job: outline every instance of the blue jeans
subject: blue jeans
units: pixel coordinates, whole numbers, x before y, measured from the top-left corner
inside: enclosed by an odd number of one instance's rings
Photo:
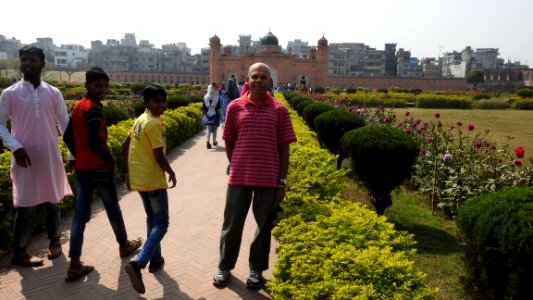
[[[93,193],[95,189],[102,200],[109,220],[118,243],[123,245],[127,240],[127,234],[121,210],[119,205],[117,193],[114,169],[99,169],[97,170],[76,170],[75,173],[77,188],[77,197],[75,210],[72,223],[70,243],[69,257],[80,257],[82,251],[83,237],[86,224],[91,218],[91,204],[93,197]]]
[[[168,196],[166,188],[147,192],[138,192],[140,194],[147,217],[147,239],[140,253],[136,256],[136,261],[141,268],[143,268],[150,262],[159,263],[161,259],[161,248],[160,243],[167,231],[169,223],[168,204]]]

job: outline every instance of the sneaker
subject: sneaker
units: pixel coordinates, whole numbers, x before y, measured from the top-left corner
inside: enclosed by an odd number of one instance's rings
[[[119,253],[121,258],[127,257],[128,256],[134,253],[142,244],[142,238],[138,237],[140,238],[138,238],[134,240],[130,240],[126,241],[125,245],[119,247]]]
[[[262,276],[262,272],[261,271],[257,271],[251,270],[246,282],[247,289],[248,288],[253,289],[257,289],[261,287],[263,284],[265,280],[264,279]]]
[[[159,262],[155,263],[150,262],[148,269],[150,273],[154,273],[158,271],[164,267],[165,261],[163,257],[161,257],[161,260]]]
[[[206,146],[207,144],[207,149],[211,149],[211,145],[209,141],[207,141],[207,142]]]
[[[214,275],[213,280],[213,285],[217,287],[222,287],[226,286],[230,279],[231,274],[230,271],[219,269],[218,269],[217,273]]]
[[[142,278],[141,270],[139,266],[136,261],[132,261],[125,266],[126,273],[127,273],[130,279],[131,283],[133,287],[137,292],[142,294],[145,293],[145,287]]]

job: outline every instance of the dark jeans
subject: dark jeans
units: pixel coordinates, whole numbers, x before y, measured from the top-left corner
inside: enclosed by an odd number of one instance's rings
[[[268,269],[272,227],[269,218],[276,195],[276,188],[263,188],[243,186],[228,185],[224,218],[220,240],[220,250],[219,269],[230,270],[234,268],[238,257],[242,239],[242,234],[245,221],[250,205],[252,205],[252,209],[257,226],[256,232],[250,248],[249,265],[250,269],[256,271],[262,271]]]
[[[69,257],[81,257],[84,232],[86,224],[91,219],[91,204],[93,197],[93,193],[95,189],[102,200],[109,220],[115,235],[117,242],[121,244],[127,241],[127,235],[126,230],[118,200],[114,169],[100,169],[96,170],[76,170],[75,173],[77,188],[77,194],[76,205],[71,228]]]
[[[26,248],[28,243],[32,222],[32,218],[36,209],[40,206],[26,207],[20,207],[16,208],[15,227],[13,246],[14,249]],[[48,238],[50,239],[59,237],[61,233],[60,224],[60,210],[58,204],[48,203],[44,203],[43,206],[45,206],[47,215],[47,228]]]
[[[168,195],[166,189],[158,189],[158,190],[146,192],[139,192],[142,199],[145,211],[147,216],[146,220],[147,224],[147,239],[141,251],[136,258],[138,265],[143,268],[150,262],[160,263],[161,257],[161,248],[160,243],[167,232],[169,223],[168,204]]]

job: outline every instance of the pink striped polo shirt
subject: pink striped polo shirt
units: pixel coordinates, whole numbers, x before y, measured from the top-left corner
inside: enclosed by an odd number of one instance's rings
[[[247,94],[231,102],[227,108],[227,116],[224,127],[222,139],[226,141],[235,141],[235,148],[232,154],[231,167],[228,184],[235,185],[276,188],[278,186],[280,169],[278,143],[287,144],[296,142],[296,137],[287,107],[267,93],[267,98],[259,106],[250,101]]]

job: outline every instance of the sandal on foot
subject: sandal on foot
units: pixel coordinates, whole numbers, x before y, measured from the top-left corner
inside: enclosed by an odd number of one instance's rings
[[[120,257],[122,258],[126,257],[130,255],[139,248],[142,244],[142,238],[138,237],[140,238],[138,238],[134,240],[128,240],[124,246],[120,246],[119,249]]]
[[[84,265],[79,268],[80,269],[69,268],[67,272],[67,276],[64,281],[71,282],[72,282],[82,278],[93,271],[94,271],[94,266]]]
[[[47,256],[49,260],[52,260],[58,257],[62,254],[62,247],[59,238],[53,240],[52,241],[51,239]]]

